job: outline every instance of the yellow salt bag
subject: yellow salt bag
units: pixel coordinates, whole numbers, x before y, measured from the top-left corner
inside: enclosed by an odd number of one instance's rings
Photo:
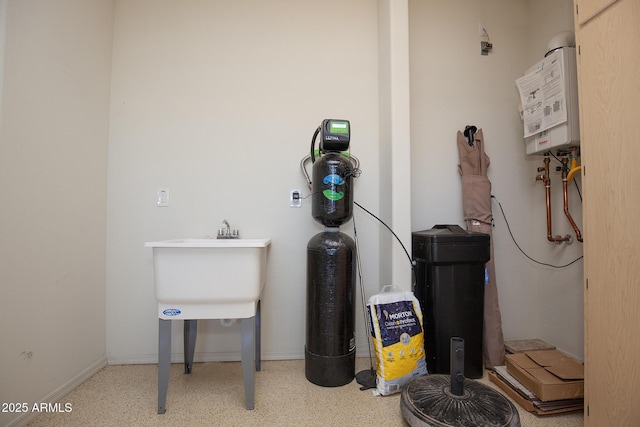
[[[406,291],[395,291],[389,286],[385,286],[380,294],[373,295],[368,302],[367,307],[370,318],[371,335],[376,357],[376,394],[387,395],[400,392],[405,384],[416,377],[427,374],[424,345],[423,318],[419,302],[412,292]]]

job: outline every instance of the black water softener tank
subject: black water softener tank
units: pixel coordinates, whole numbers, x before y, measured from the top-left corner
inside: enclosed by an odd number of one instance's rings
[[[482,350],[483,334],[484,305],[485,264],[490,258],[490,238],[488,234],[467,231],[456,225],[436,225],[431,230],[412,232],[412,254],[416,264],[415,270],[416,280],[413,291],[422,308],[424,319],[424,334],[426,359],[428,372],[432,374],[448,374],[450,367],[450,337],[458,337],[464,339],[466,349],[464,367],[465,376],[469,378],[480,378],[483,374],[483,354]]]
[[[305,362],[305,374],[309,381],[320,386],[331,387],[344,385],[352,381],[355,375],[355,270],[354,265],[355,255],[355,243],[349,236],[334,229],[327,228],[325,232],[320,233],[311,238],[307,246],[307,308]]]
[[[315,140],[312,144],[313,171],[312,176],[312,217],[325,226],[325,230],[310,239],[307,246],[307,295],[305,369],[306,378],[314,384],[327,387],[342,386],[352,381],[355,376],[355,257],[356,249],[353,239],[339,230],[339,226],[350,220],[353,212],[352,192],[353,164],[339,152],[348,149],[349,144],[350,126],[347,120],[324,120],[314,136],[321,134],[321,155],[315,160],[313,153]]]
[[[339,153],[329,152],[316,160],[313,165],[312,178],[313,185],[312,198],[312,215],[314,219],[327,227],[338,227],[351,219],[353,211],[352,192],[352,180],[353,166],[349,160]]]

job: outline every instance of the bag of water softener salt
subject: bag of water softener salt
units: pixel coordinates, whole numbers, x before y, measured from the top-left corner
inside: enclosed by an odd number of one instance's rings
[[[400,392],[405,384],[415,377],[427,374],[424,345],[423,319],[419,302],[412,292],[404,291],[388,291],[391,287],[385,286],[382,293],[374,295],[369,299],[367,307],[370,318],[372,340],[376,353],[377,394],[386,395]]]

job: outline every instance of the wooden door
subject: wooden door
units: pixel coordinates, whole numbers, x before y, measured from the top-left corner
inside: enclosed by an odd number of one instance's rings
[[[640,0],[574,0],[576,36],[578,47],[578,69],[584,197],[583,206],[585,271],[585,425],[593,427],[612,426],[640,426],[640,23]]]

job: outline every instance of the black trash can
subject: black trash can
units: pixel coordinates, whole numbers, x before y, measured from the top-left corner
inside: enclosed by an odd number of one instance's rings
[[[482,350],[483,334],[485,265],[490,259],[490,238],[489,234],[467,231],[456,225],[436,225],[431,230],[412,232],[412,248],[413,258],[416,262],[415,272],[416,276],[413,292],[420,303],[423,311],[425,348],[427,367],[429,374],[448,374],[450,365],[450,337],[463,337],[465,344],[464,374],[468,378],[480,378],[483,374],[483,354]]]

